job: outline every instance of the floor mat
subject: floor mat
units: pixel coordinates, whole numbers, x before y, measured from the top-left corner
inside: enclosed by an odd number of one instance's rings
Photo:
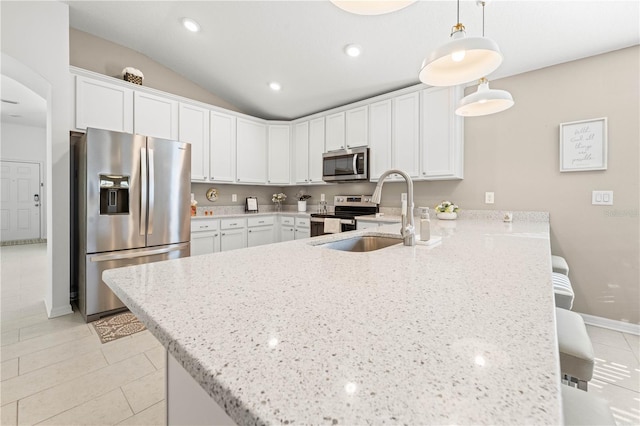
[[[126,312],[109,317],[103,318],[92,323],[102,343],[106,343],[117,339],[131,335],[138,332],[146,330],[146,328],[131,312]]]

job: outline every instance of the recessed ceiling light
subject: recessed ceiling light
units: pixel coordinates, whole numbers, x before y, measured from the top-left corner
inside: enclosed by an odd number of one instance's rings
[[[361,46],[360,46],[356,44],[349,44],[345,46],[344,50],[347,55],[351,57],[357,57],[361,54],[362,50]]]
[[[279,91],[281,90],[281,86],[280,83],[276,82],[271,82],[270,81],[269,86],[273,91]]]
[[[183,26],[188,30],[192,32],[197,32],[200,30],[200,26],[195,20],[188,18],[183,18],[182,21]]]

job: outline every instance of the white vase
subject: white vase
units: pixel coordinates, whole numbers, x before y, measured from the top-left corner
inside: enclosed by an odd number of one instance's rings
[[[298,212],[306,212],[307,206],[307,201],[305,200],[301,200],[303,201],[298,201]]]
[[[437,217],[438,219],[449,220],[455,220],[457,217],[457,213],[455,212],[450,213],[446,212],[439,212],[437,213]]]

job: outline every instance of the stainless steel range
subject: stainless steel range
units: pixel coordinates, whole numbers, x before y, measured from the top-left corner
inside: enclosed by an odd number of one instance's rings
[[[334,197],[334,203],[335,209],[333,214],[327,214],[315,213],[311,214],[311,230],[310,228],[311,237],[327,234],[331,232],[325,232],[325,219],[339,219],[340,223],[340,232],[352,231],[356,229],[356,216],[376,214],[379,210],[378,204],[371,202],[372,195],[339,195]]]

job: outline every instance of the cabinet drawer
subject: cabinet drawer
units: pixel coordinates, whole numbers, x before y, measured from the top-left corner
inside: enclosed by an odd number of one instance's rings
[[[281,217],[281,224],[284,226],[294,226],[295,222],[295,221],[294,217]]]
[[[218,230],[219,226],[219,220],[215,219],[191,219],[191,232],[198,232],[213,231]]]
[[[262,226],[273,225],[274,223],[274,217],[272,216],[262,216],[260,217],[255,217],[249,218],[247,219],[248,225],[248,227]]]
[[[246,222],[244,218],[234,218],[232,219],[221,219],[220,224],[220,228],[223,229],[231,229],[244,228]]]
[[[300,218],[296,217],[295,220],[295,226],[298,227],[309,227],[310,225],[310,218]]]

